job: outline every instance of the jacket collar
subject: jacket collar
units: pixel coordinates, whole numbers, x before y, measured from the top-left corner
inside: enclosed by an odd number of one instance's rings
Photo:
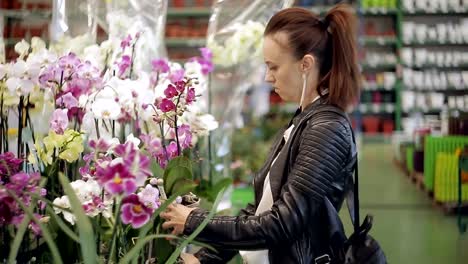
[[[294,124],[296,128],[300,121],[301,120],[311,112],[317,105],[322,104],[324,103],[325,99],[322,97],[319,98],[319,99],[310,104],[305,108],[303,110],[299,107],[296,111],[293,117],[288,126],[291,126],[291,124]]]

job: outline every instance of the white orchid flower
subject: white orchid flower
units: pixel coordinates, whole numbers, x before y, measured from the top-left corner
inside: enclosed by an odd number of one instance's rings
[[[30,46],[28,42],[27,43],[24,39],[17,43],[16,43],[14,48],[15,52],[19,54],[19,58],[22,59],[29,53],[29,50]]]
[[[40,38],[35,36],[33,38],[32,36],[31,43],[32,53],[35,53],[46,49],[46,45],[44,41]]]
[[[63,208],[67,209],[71,208],[71,206],[69,200],[67,196],[63,196],[60,198],[56,198],[53,202],[54,205],[61,207],[61,208],[54,207],[54,210],[55,214],[59,214],[62,213],[64,217],[64,219],[74,226],[76,219],[76,218],[73,214],[67,211],[60,209]]]

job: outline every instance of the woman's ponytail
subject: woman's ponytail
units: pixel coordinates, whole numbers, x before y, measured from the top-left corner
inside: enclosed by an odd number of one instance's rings
[[[329,33],[330,31],[331,39],[329,43],[330,47],[331,63],[329,72],[324,77],[321,83],[326,83],[328,87],[328,101],[332,104],[336,105],[346,110],[351,105],[359,99],[360,81],[360,75],[357,60],[357,50],[356,39],[357,19],[351,7],[345,4],[339,4],[329,10],[322,22]]]
[[[288,41],[287,45],[292,51],[296,59],[302,59],[305,54],[312,54],[316,58],[320,68],[320,80],[317,89],[319,94],[323,95],[326,88],[328,91],[327,101],[346,110],[357,100],[359,95],[359,84],[360,76],[357,63],[356,40],[356,33],[357,19],[354,13],[352,7],[346,4],[338,4],[329,11],[326,16],[322,19],[317,15],[308,10],[296,7],[282,10],[273,16],[266,27],[265,32],[265,36],[274,34],[278,32],[285,32],[288,36]]]

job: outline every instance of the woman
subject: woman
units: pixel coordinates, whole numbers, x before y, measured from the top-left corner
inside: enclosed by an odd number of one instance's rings
[[[254,178],[255,205],[249,204],[238,217],[224,216],[215,216],[196,239],[210,244],[219,252],[202,249],[193,255],[183,255],[185,263],[226,263],[240,250],[245,263],[315,263],[327,252],[327,225],[324,216],[324,198],[328,198],[337,209],[341,207],[351,174],[355,151],[350,124],[343,113],[357,100],[359,93],[359,74],[356,55],[355,31],[356,17],[348,5],[340,4],[331,9],[322,20],[306,9],[292,8],[283,10],[273,16],[265,29],[263,50],[267,71],[265,80],[270,83],[283,100],[299,103],[300,107],[289,125],[281,131],[263,168]],[[187,208],[181,205],[172,205],[160,216],[166,220],[162,228],[173,230],[173,234],[190,235],[208,214],[205,210]]]

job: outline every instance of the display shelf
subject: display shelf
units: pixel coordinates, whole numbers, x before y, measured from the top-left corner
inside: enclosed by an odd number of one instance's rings
[[[415,41],[411,42],[403,42],[403,45],[406,46],[448,46],[452,47],[453,46],[468,47],[468,43],[460,43],[446,42],[432,41],[428,41],[422,42]]]
[[[458,89],[451,87],[450,88],[444,89],[420,89],[410,88],[406,88],[402,91],[408,91],[425,93],[429,93],[434,92],[441,93],[460,94],[468,94],[468,88],[462,89]]]
[[[204,38],[166,38],[165,42],[167,47],[202,47],[206,45],[206,39]]]
[[[362,88],[362,92],[371,92],[375,91],[388,92],[393,92],[397,89],[395,87],[387,88],[383,86],[363,86]]]
[[[362,67],[362,71],[366,72],[371,71],[391,71],[395,70],[397,65],[395,64],[384,64],[374,65],[366,64],[362,64],[361,67]]]
[[[406,10],[401,13],[405,16],[468,16],[468,12],[466,11],[459,11],[461,12],[453,11],[444,12],[440,11],[432,12],[422,11],[422,10],[411,12]]]
[[[393,102],[391,103],[362,103],[359,107],[359,111],[363,114],[390,114],[394,113],[394,104]]]
[[[50,19],[51,17],[51,11],[49,10],[34,10],[22,9],[16,10],[4,9],[0,9],[0,16],[4,16],[10,18],[20,19],[29,18],[37,18]]]
[[[358,9],[358,15],[369,16],[392,16],[397,14],[398,10],[399,9],[393,8],[362,8]]]
[[[441,66],[433,64],[419,65],[408,65],[404,64],[403,67],[410,68],[416,70],[425,70],[436,69],[439,71],[459,70],[468,70],[468,64],[463,64],[455,66]]]
[[[396,14],[397,14],[398,10],[395,8],[359,8],[357,9],[357,13],[358,15],[367,16],[392,16]],[[313,7],[306,7],[302,6],[300,7],[308,9],[316,13],[322,15],[326,14],[331,7],[327,6]]]
[[[367,37],[360,38],[359,41],[361,45],[370,46],[379,46],[396,45],[397,41],[396,37],[394,36],[365,36]]]
[[[209,8],[202,8],[198,7],[200,8],[169,8],[167,13],[167,17],[170,18],[191,17],[200,17],[204,18],[204,17],[208,18],[211,14],[211,9]]]
[[[435,109],[426,109],[414,108],[410,110],[403,110],[402,112],[407,115],[414,113],[421,113],[425,115],[436,115],[440,114],[441,110],[442,109],[433,108]]]

